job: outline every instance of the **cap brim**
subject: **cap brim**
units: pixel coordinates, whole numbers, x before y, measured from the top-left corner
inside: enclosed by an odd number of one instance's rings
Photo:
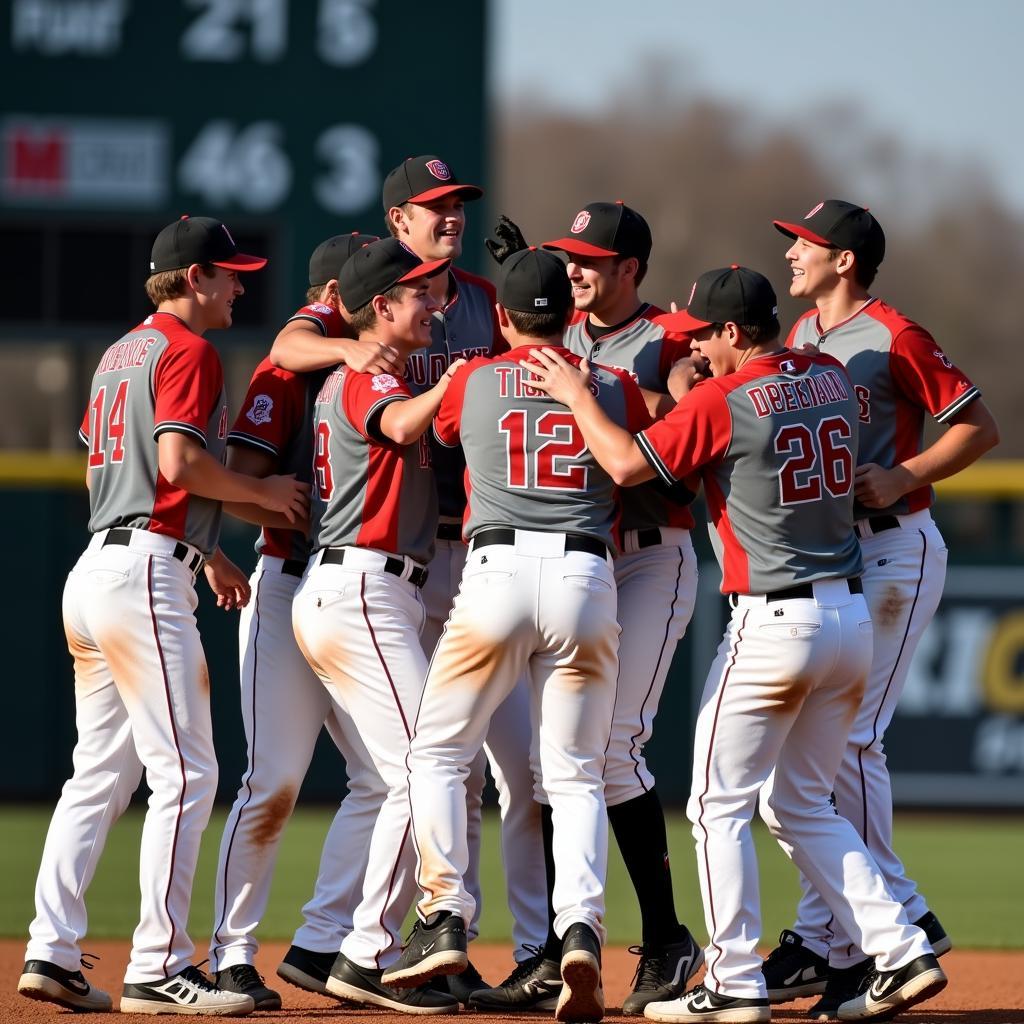
[[[255,271],[263,268],[268,263],[267,259],[242,253],[237,253],[227,260],[213,261],[213,265],[228,269],[239,271]]]
[[[451,262],[448,258],[438,260],[426,261],[413,268],[395,282],[396,284],[403,283],[407,283],[425,278],[430,278],[436,276],[448,268]]]
[[[553,241],[542,243],[542,249],[559,250],[571,254],[594,257],[603,257],[621,255],[616,251],[596,246],[576,238],[564,237]]]
[[[802,225],[774,220],[773,224],[778,231],[791,238],[802,238],[816,244],[831,248],[835,247],[833,243],[819,235],[811,231]]]
[[[663,325],[667,330],[684,334],[692,333],[710,326],[711,322],[696,319],[686,309],[673,313],[666,313],[657,318],[658,324]]]
[[[412,196],[406,201],[417,204],[427,203],[436,200],[453,193],[459,193],[467,200],[477,200],[483,196],[483,190],[477,186],[465,184],[450,184],[436,187]]]

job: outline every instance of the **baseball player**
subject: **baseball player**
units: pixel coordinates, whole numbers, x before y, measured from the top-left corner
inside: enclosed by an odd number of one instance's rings
[[[325,726],[347,762],[348,790],[328,835],[344,836],[345,857],[331,857],[319,874],[316,894],[304,912],[305,922],[279,971],[285,979],[322,993],[360,891],[371,827],[386,790],[349,718],[335,713],[330,697],[296,645],[291,622],[292,598],[308,561],[309,543],[301,531],[264,529],[256,546],[260,558],[249,581],[253,598],[242,612],[239,630],[241,703],[248,753],[246,770],[235,802],[226,820],[218,861],[210,964],[220,988],[252,996],[257,1010],[281,1008],[280,995],[265,984],[253,965],[258,946],[254,933],[266,907],[279,841],[307,770],[321,726]],[[256,477],[284,471],[310,483],[312,460],[312,404],[326,374],[303,376],[276,368],[265,358],[256,369],[228,441],[228,467]],[[284,329],[344,341],[347,358],[362,365],[377,358],[377,349],[341,336],[349,334],[337,294],[337,275],[346,258],[376,237],[354,233],[331,237],[318,246],[310,257],[308,302],[290,318]],[[325,846],[333,852],[336,839]]]
[[[604,773],[609,820],[635,890],[642,915],[643,942],[633,990],[622,1006],[624,1015],[641,1015],[647,1002],[680,996],[701,962],[700,948],[675,913],[664,813],[643,753],[677,644],[682,637],[693,611],[697,585],[697,561],[689,532],[695,523],[689,506],[667,498],[657,481],[622,491],[622,551],[614,561],[621,631],[614,719]],[[566,253],[576,312],[565,334],[564,347],[590,362],[624,368],[647,390],[665,393],[669,370],[677,360],[691,356],[689,339],[670,336],[658,318],[664,311],[640,300],[637,290],[646,273],[652,245],[650,227],[639,213],[619,201],[590,203],[575,215],[567,235],[543,245]]]
[[[517,688],[495,715],[487,746],[502,815],[501,843],[517,959],[530,959],[529,948],[543,945],[547,927],[547,897],[539,882],[544,876],[543,847],[533,795],[533,779],[529,759],[530,726],[526,685]],[[460,181],[450,167],[436,156],[425,155],[405,160],[387,175],[381,195],[389,232],[423,260],[455,259],[461,254],[465,223],[464,203],[481,197],[482,189]],[[456,358],[470,358],[503,350],[504,342],[494,320],[494,285],[451,265],[447,273],[431,279],[431,294],[438,306],[433,315],[430,347],[410,354],[405,369],[405,381],[415,395],[436,384]],[[422,591],[427,616],[420,640],[428,656],[432,653],[450,611],[466,559],[466,546],[461,537],[461,523],[466,504],[463,457],[458,448],[447,449],[430,440],[441,515],[429,577]],[[467,786],[472,856],[467,882],[479,901],[479,871],[480,816],[486,758],[480,753]],[[277,364],[301,373],[331,365],[312,345],[281,334],[270,356]],[[459,978],[439,979],[465,1003],[473,992],[487,987],[471,964]],[[470,924],[470,937],[476,935],[476,919]],[[379,354],[383,360],[389,353],[385,347]]]
[[[664,419],[633,437],[603,416],[579,373],[550,353],[535,353],[547,369],[538,385],[571,407],[589,448],[620,484],[631,485],[658,476],[669,486],[697,471],[701,474],[732,616],[704,689],[696,727],[692,789],[687,811],[693,825],[709,941],[705,982],[678,999],[648,1003],[644,1016],[665,1021],[768,1022],[770,1010],[756,947],[760,929],[757,867],[750,825],[759,792],[774,769],[774,786],[764,811],[771,831],[875,962],[877,973],[868,990],[838,1008],[844,1020],[887,1016],[927,998],[947,983],[925,935],[887,891],[878,868],[854,828],[830,806],[830,791],[870,666],[872,626],[860,583],[861,557],[852,524],[858,400],[840,364],[828,356],[791,353],[779,344],[775,294],[764,276],[737,265],[705,273],[695,282],[686,312],[673,318],[674,326],[691,334],[714,377],[696,385]]]
[[[529,386],[529,376],[514,355],[472,360],[456,375],[438,414],[434,430],[440,443],[464,448],[471,499],[464,529],[470,552],[454,607],[431,663],[409,756],[413,833],[418,855],[419,919],[398,963],[384,972],[385,983],[406,984],[459,969],[466,960],[466,925],[475,913],[474,898],[462,883],[468,862],[463,788],[470,764],[487,735],[491,715],[527,672],[538,729],[541,783],[553,810],[556,929],[562,940],[557,1020],[599,1021],[604,1009],[600,970],[607,831],[602,774],[614,699],[618,627],[611,555],[616,514],[615,487],[590,456],[568,411]],[[537,344],[559,346],[571,304],[570,286],[559,258],[528,248],[506,259],[500,274],[498,314],[503,333],[513,350]],[[591,386],[615,420],[633,429],[650,421],[641,391],[624,371],[595,366]]]
[[[397,957],[401,926],[414,892],[406,762],[409,736],[428,666],[417,639],[425,617],[420,589],[426,577],[437,525],[437,502],[428,446],[423,438],[451,376],[417,397],[393,374],[360,373],[341,366],[326,378],[315,400],[313,423],[314,515],[312,557],[293,601],[293,625],[302,653],[327,688],[337,709],[351,720],[387,790],[369,837],[362,896],[325,985],[332,995],[413,1014],[457,1013],[459,1003],[453,996],[423,987],[394,990],[380,984],[381,969]],[[427,292],[430,278],[447,270],[445,259],[423,263],[395,239],[383,239],[357,250],[339,271],[338,291],[358,338],[396,348],[401,358],[429,344],[434,301]]]
[[[888,886],[914,922],[925,929],[937,955],[951,948],[951,941],[906,872],[892,845],[892,793],[882,744],[916,648],[939,603],[944,580],[947,549],[929,511],[934,498],[930,484],[964,468],[997,443],[998,430],[976,387],[948,359],[928,331],[868,292],[885,252],[884,232],[873,215],[865,209],[843,201],[827,199],[795,223],[775,221],[776,228],[794,241],[785,255],[793,272],[789,292],[814,304],[789,334],[788,344],[797,349],[814,347],[845,364],[858,400],[860,449],[855,479],[855,527],[864,556],[864,591],[874,625],[874,656],[863,700],[847,742],[834,787],[837,810],[854,825],[878,864]],[[871,965],[857,940],[836,921],[814,885],[805,877],[796,923],[767,961],[764,969],[771,1001],[826,992],[811,1014],[822,1019],[835,1016],[837,1005],[856,991]],[[922,430],[925,413],[948,428],[933,445],[923,447]]]
[[[308,509],[308,487],[291,477],[276,475],[258,479],[225,468],[221,462],[227,434],[227,409],[220,358],[202,334],[231,326],[233,302],[245,292],[239,274],[261,268],[266,260],[239,252],[226,226],[211,218],[185,217],[160,231],[154,243],[146,289],[157,310],[106,350],[96,370],[80,434],[88,449],[91,542],[68,577],[63,599],[65,632],[74,661],[78,739],[74,754],[75,769],[54,812],[42,857],[25,967],[17,988],[25,995],[84,1012],[111,1010],[111,997],[87,984],[78,968],[87,919],[84,898],[112,823],[123,813],[144,772],[151,791],[140,850],[141,919],[135,933],[120,1006],[123,1012],[245,1015],[254,1008],[250,996],[220,991],[191,963],[193,945],[186,931],[194,869],[218,779],[209,712],[209,679],[195,617],[195,577],[207,558],[206,574],[222,603],[245,603],[246,578],[216,550],[222,501],[280,512],[275,523],[302,521]]]

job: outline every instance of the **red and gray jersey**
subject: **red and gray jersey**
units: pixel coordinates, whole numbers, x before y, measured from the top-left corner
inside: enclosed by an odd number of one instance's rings
[[[529,371],[522,368],[514,355],[475,359],[454,374],[433,425],[438,442],[451,446],[461,443],[467,460],[466,488],[468,501],[463,531],[467,541],[484,526],[500,526],[592,536],[616,550],[616,489],[612,480],[593,458],[569,409],[529,385]],[[641,392],[627,372],[592,364],[592,389],[608,417],[633,432],[651,422]],[[581,360],[563,348],[554,348],[577,366]]]
[[[953,364],[925,329],[880,300],[872,299],[853,316],[824,332],[815,310],[809,311],[795,324],[786,343],[793,348],[810,343],[844,363],[858,399],[860,432],[859,464],[874,463],[888,469],[922,452],[924,412],[945,424],[981,395],[976,386]],[[856,517],[886,513],[903,514],[931,507],[935,497],[930,485],[908,492],[889,508],[881,509],[855,505]]]
[[[412,397],[407,384],[390,374],[359,373],[339,367],[327,377],[315,398],[312,437],[313,448],[312,547],[314,551],[324,547],[348,545],[379,549],[426,563],[432,558],[438,517],[436,490],[426,435],[413,445],[398,445],[373,432],[386,405]]]
[[[722,591],[757,594],[779,591],[801,582],[855,576],[862,571],[860,548],[853,530],[853,486],[857,452],[857,401],[843,365],[829,356],[785,352],[751,359],[734,374],[699,382],[664,419],[637,435],[636,442],[656,473],[669,485],[699,470],[713,526],[712,539],[723,573]]]
[[[301,322],[308,322],[316,328],[324,337],[338,338],[343,337],[345,329],[345,322],[339,311],[328,305],[316,302],[306,304],[290,317],[286,323]]]
[[[240,411],[227,439],[228,445],[242,445],[264,452],[274,459],[274,473],[295,474],[298,480],[311,483],[313,404],[327,373],[296,374],[273,365],[267,357],[256,368]],[[264,527],[256,544],[257,553],[285,559],[307,560],[309,553],[309,542],[301,531]]]
[[[691,354],[690,339],[668,330],[657,320],[665,311],[645,303],[631,319],[616,330],[594,339],[589,329],[589,315],[578,310],[565,332],[563,343],[569,351],[588,360],[628,371],[642,387],[655,392],[666,392],[668,375],[674,362]],[[665,526],[693,529],[694,517],[689,506],[672,501],[663,494],[654,482],[621,490],[620,497],[622,507],[621,524],[623,529],[641,529]]]
[[[413,393],[419,394],[436,384],[455,359],[497,354],[507,348],[498,328],[495,310],[496,293],[493,284],[485,279],[453,267],[450,273],[451,299],[442,310],[433,314],[431,347],[409,355],[406,366],[406,379]],[[463,487],[465,459],[458,447],[447,449],[433,444],[434,465],[441,515],[462,518],[466,499]]]
[[[179,432],[199,442],[214,458],[223,461],[227,431],[227,406],[221,361],[216,349],[171,313],[156,312],[106,350],[93,376],[89,402],[79,432],[89,449],[88,462],[91,473],[89,530],[94,533],[116,526],[143,529],[182,540],[210,556],[218,544],[222,503],[194,495],[169,483],[159,472],[157,439],[165,432]]]

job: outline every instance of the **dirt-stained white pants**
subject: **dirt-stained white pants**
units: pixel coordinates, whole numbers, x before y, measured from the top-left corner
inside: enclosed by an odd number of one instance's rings
[[[845,579],[814,583],[814,597],[769,602],[763,597],[736,597],[728,628],[706,682],[696,726],[692,788],[687,810],[693,829],[709,941],[705,984],[715,993],[744,998],[765,998],[762,959],[756,949],[761,930],[758,871],[750,825],[761,788],[772,782],[762,801],[762,815],[783,849],[824,896],[834,914],[883,970],[895,970],[930,950],[923,932],[909,923],[904,910],[887,889],[876,863],[851,825],[830,804],[831,787],[862,696],[872,654],[872,625],[863,595],[851,593]]]
[[[539,755],[542,783],[553,811],[556,876],[553,902],[559,935],[573,922],[585,922],[603,937],[604,887],[607,853],[607,821],[602,776],[613,707],[619,628],[616,618],[616,597],[611,560],[590,553],[564,550],[565,535],[516,530],[516,545],[493,545],[471,549],[451,617],[432,660],[409,754],[410,797],[418,858],[417,879],[424,894],[417,909],[422,917],[446,908],[471,921],[476,904],[463,882],[467,867],[465,783],[474,757],[483,745],[494,711],[511,693],[524,670],[528,672],[534,716],[539,728]]]
[[[199,846],[218,784],[209,707],[209,676],[194,613],[197,603],[193,575],[174,555],[175,539],[134,529],[130,546],[101,545],[107,531],[96,534],[68,576],[63,597],[63,619],[69,650],[75,660],[76,740],[73,777],[66,783],[49,827],[36,886],[36,916],[31,924],[26,959],[48,960],[67,970],[78,970],[87,921],[85,898],[112,823],[124,812],[144,773],[151,793],[142,833],[140,855],[141,912],[124,981],[131,983],[154,981],[175,974],[191,963],[194,947],[186,929]]]
[[[258,947],[255,932],[265,910],[281,838],[310,763],[321,728],[325,727],[345,759],[348,789],[329,830],[314,894],[303,910],[303,921],[294,944],[319,952],[336,951],[352,926],[352,914],[360,896],[373,824],[387,790],[349,716],[338,712],[325,686],[309,666],[294,639],[291,604],[300,578],[284,570],[287,564],[279,557],[261,556],[250,579],[252,598],[239,617],[239,638],[241,710],[247,745],[247,764],[238,793],[227,818],[218,856],[210,963],[213,972],[242,963],[253,964]]]

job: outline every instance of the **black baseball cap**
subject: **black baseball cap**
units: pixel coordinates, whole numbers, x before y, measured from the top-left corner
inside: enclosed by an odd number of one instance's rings
[[[635,257],[645,263],[649,260],[652,244],[651,231],[645,219],[636,211],[619,200],[612,202],[594,202],[587,205],[575,216],[567,236],[543,244],[544,248],[564,251],[569,254],[595,257],[614,256]]]
[[[377,295],[383,294],[396,285],[409,283],[439,274],[448,267],[450,260],[421,261],[406,245],[391,237],[372,242],[358,249],[345,262],[338,272],[338,291],[346,309],[351,313],[363,307]]]
[[[185,268],[195,264],[210,264],[238,271],[254,271],[263,268],[268,261],[264,258],[240,253],[233,238],[225,225],[214,218],[184,216],[161,230],[154,241],[151,252],[150,275]]]
[[[362,234],[354,230],[349,234],[332,236],[318,245],[311,255],[309,263],[309,283],[311,287],[324,286],[328,281],[337,279],[341,268],[353,253],[367,244],[379,240],[378,236]]]
[[[460,182],[448,164],[435,155],[424,155],[409,158],[389,172],[383,184],[382,199],[385,212],[404,203],[426,203],[458,191],[466,200],[476,200],[483,196],[483,190],[477,186]]]
[[[501,264],[497,288],[497,299],[507,309],[525,312],[565,314],[573,303],[571,286],[563,263],[558,257],[531,246],[510,256]]]
[[[877,269],[885,255],[885,236],[879,223],[866,207],[862,207],[841,200],[829,199],[815,205],[798,224],[776,220],[772,223],[783,234],[792,238],[802,238],[819,245],[852,251],[861,263]]]
[[[768,279],[756,271],[734,264],[729,267],[708,271],[697,278],[692,288],[686,309],[659,317],[658,321],[671,330],[689,333],[716,323],[730,322],[745,326],[770,326],[777,318],[777,297]]]

